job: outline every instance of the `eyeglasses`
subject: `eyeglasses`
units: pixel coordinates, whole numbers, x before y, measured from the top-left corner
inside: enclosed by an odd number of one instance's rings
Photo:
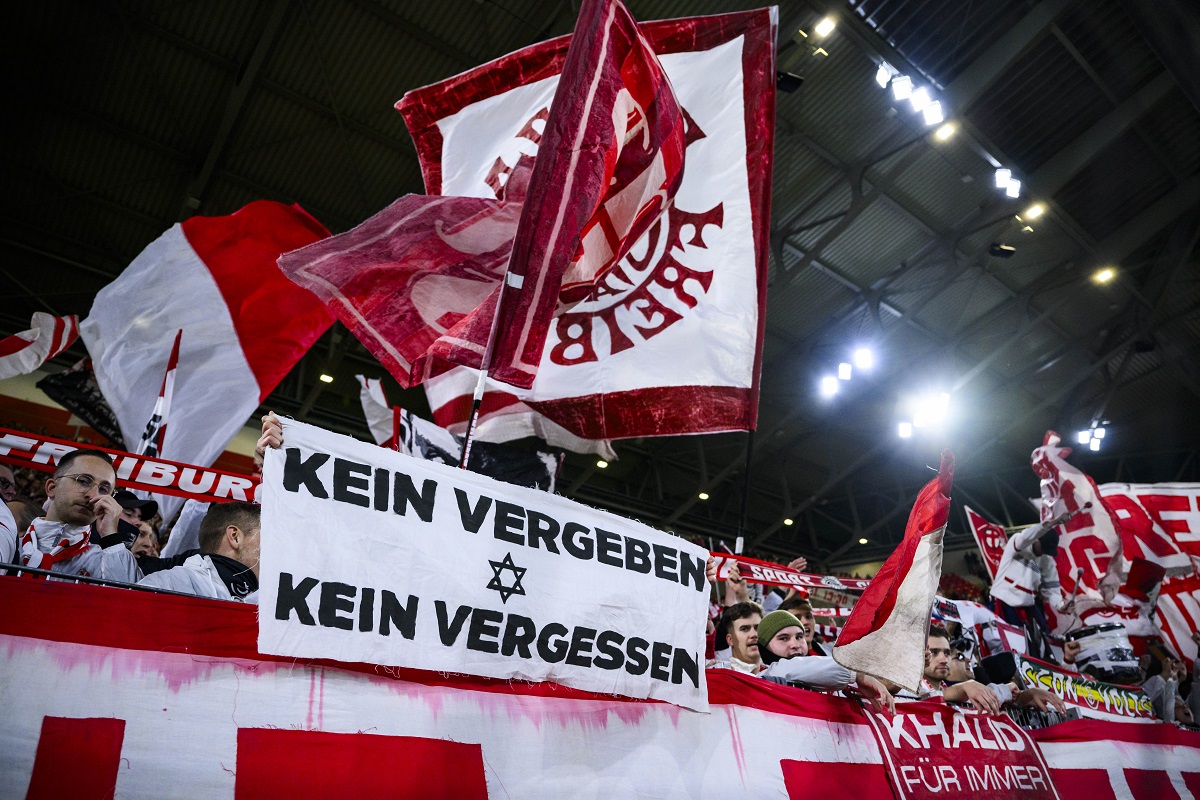
[[[95,478],[87,474],[68,474],[59,477],[72,479],[82,489],[87,493],[92,487],[96,487],[98,494],[106,496],[111,495],[114,490],[114,486],[106,482],[97,482]]]
[[[15,483],[7,478],[0,477],[0,490],[12,490],[17,488]]]

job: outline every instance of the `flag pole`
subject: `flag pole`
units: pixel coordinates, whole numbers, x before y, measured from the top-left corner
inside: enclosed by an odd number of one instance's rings
[[[508,271],[511,267],[511,253],[510,260],[503,281],[501,282],[487,343],[481,362],[480,374],[474,392],[471,410],[464,435],[463,449],[459,467],[468,470],[469,458],[474,432],[486,387],[486,382],[490,369],[500,316],[506,291],[509,285],[519,289],[523,282],[523,276],[513,274]]]
[[[749,429],[747,434],[746,459],[744,469],[741,508],[738,522],[737,535],[739,541],[744,541],[744,537],[750,489],[750,478],[754,441],[754,429]]]

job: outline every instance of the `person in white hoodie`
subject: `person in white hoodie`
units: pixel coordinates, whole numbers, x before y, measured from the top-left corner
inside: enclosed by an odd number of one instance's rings
[[[251,503],[230,502],[212,504],[200,524],[199,535],[200,552],[190,557],[180,566],[154,573],[139,582],[139,586],[162,589],[209,598],[258,604],[258,578],[260,551],[260,507]]]
[[[45,484],[49,502],[45,516],[35,519],[26,531],[20,532],[12,562],[20,565],[70,575],[86,576],[130,583],[142,577],[134,556],[124,545],[124,536],[117,530],[122,508],[114,498],[116,475],[111,458],[104,451],[80,449],[65,454],[58,462],[54,474]]]

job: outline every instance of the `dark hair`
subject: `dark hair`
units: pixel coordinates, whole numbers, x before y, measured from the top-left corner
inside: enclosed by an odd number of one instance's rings
[[[738,620],[757,614],[762,615],[764,609],[757,603],[749,601],[734,604],[725,608],[722,612],[716,626],[716,642],[719,650],[728,646],[726,638],[730,631],[730,626]]]
[[[85,456],[97,458],[103,461],[113,468],[115,474],[115,465],[110,455],[104,451],[93,449],[76,449],[64,455],[57,463],[54,473],[54,478],[66,473],[67,467],[79,458]]]
[[[40,505],[26,498],[18,498],[6,504],[13,515],[18,528],[18,535],[23,534],[34,520],[42,516],[44,512]]]
[[[936,637],[944,638],[949,642],[950,638],[945,628],[936,624],[931,624],[928,630],[927,640]]]
[[[260,506],[246,502],[227,502],[223,503],[213,503],[200,523],[198,536],[201,553],[214,553],[219,547],[227,527],[232,525],[248,531],[259,527],[261,510]]]
[[[812,611],[812,606],[808,599],[801,597],[797,595],[782,602],[777,610],[783,610],[791,612],[798,610],[807,611],[810,615]]]

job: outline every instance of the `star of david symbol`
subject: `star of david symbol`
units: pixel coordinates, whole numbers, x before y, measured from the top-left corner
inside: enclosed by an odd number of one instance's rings
[[[489,561],[495,576],[487,583],[487,588],[500,592],[502,602],[506,603],[511,595],[523,595],[527,593],[520,582],[528,569],[515,566],[510,553],[500,561]],[[506,586],[502,580],[502,573],[507,570],[513,573],[513,582],[511,586]]]

